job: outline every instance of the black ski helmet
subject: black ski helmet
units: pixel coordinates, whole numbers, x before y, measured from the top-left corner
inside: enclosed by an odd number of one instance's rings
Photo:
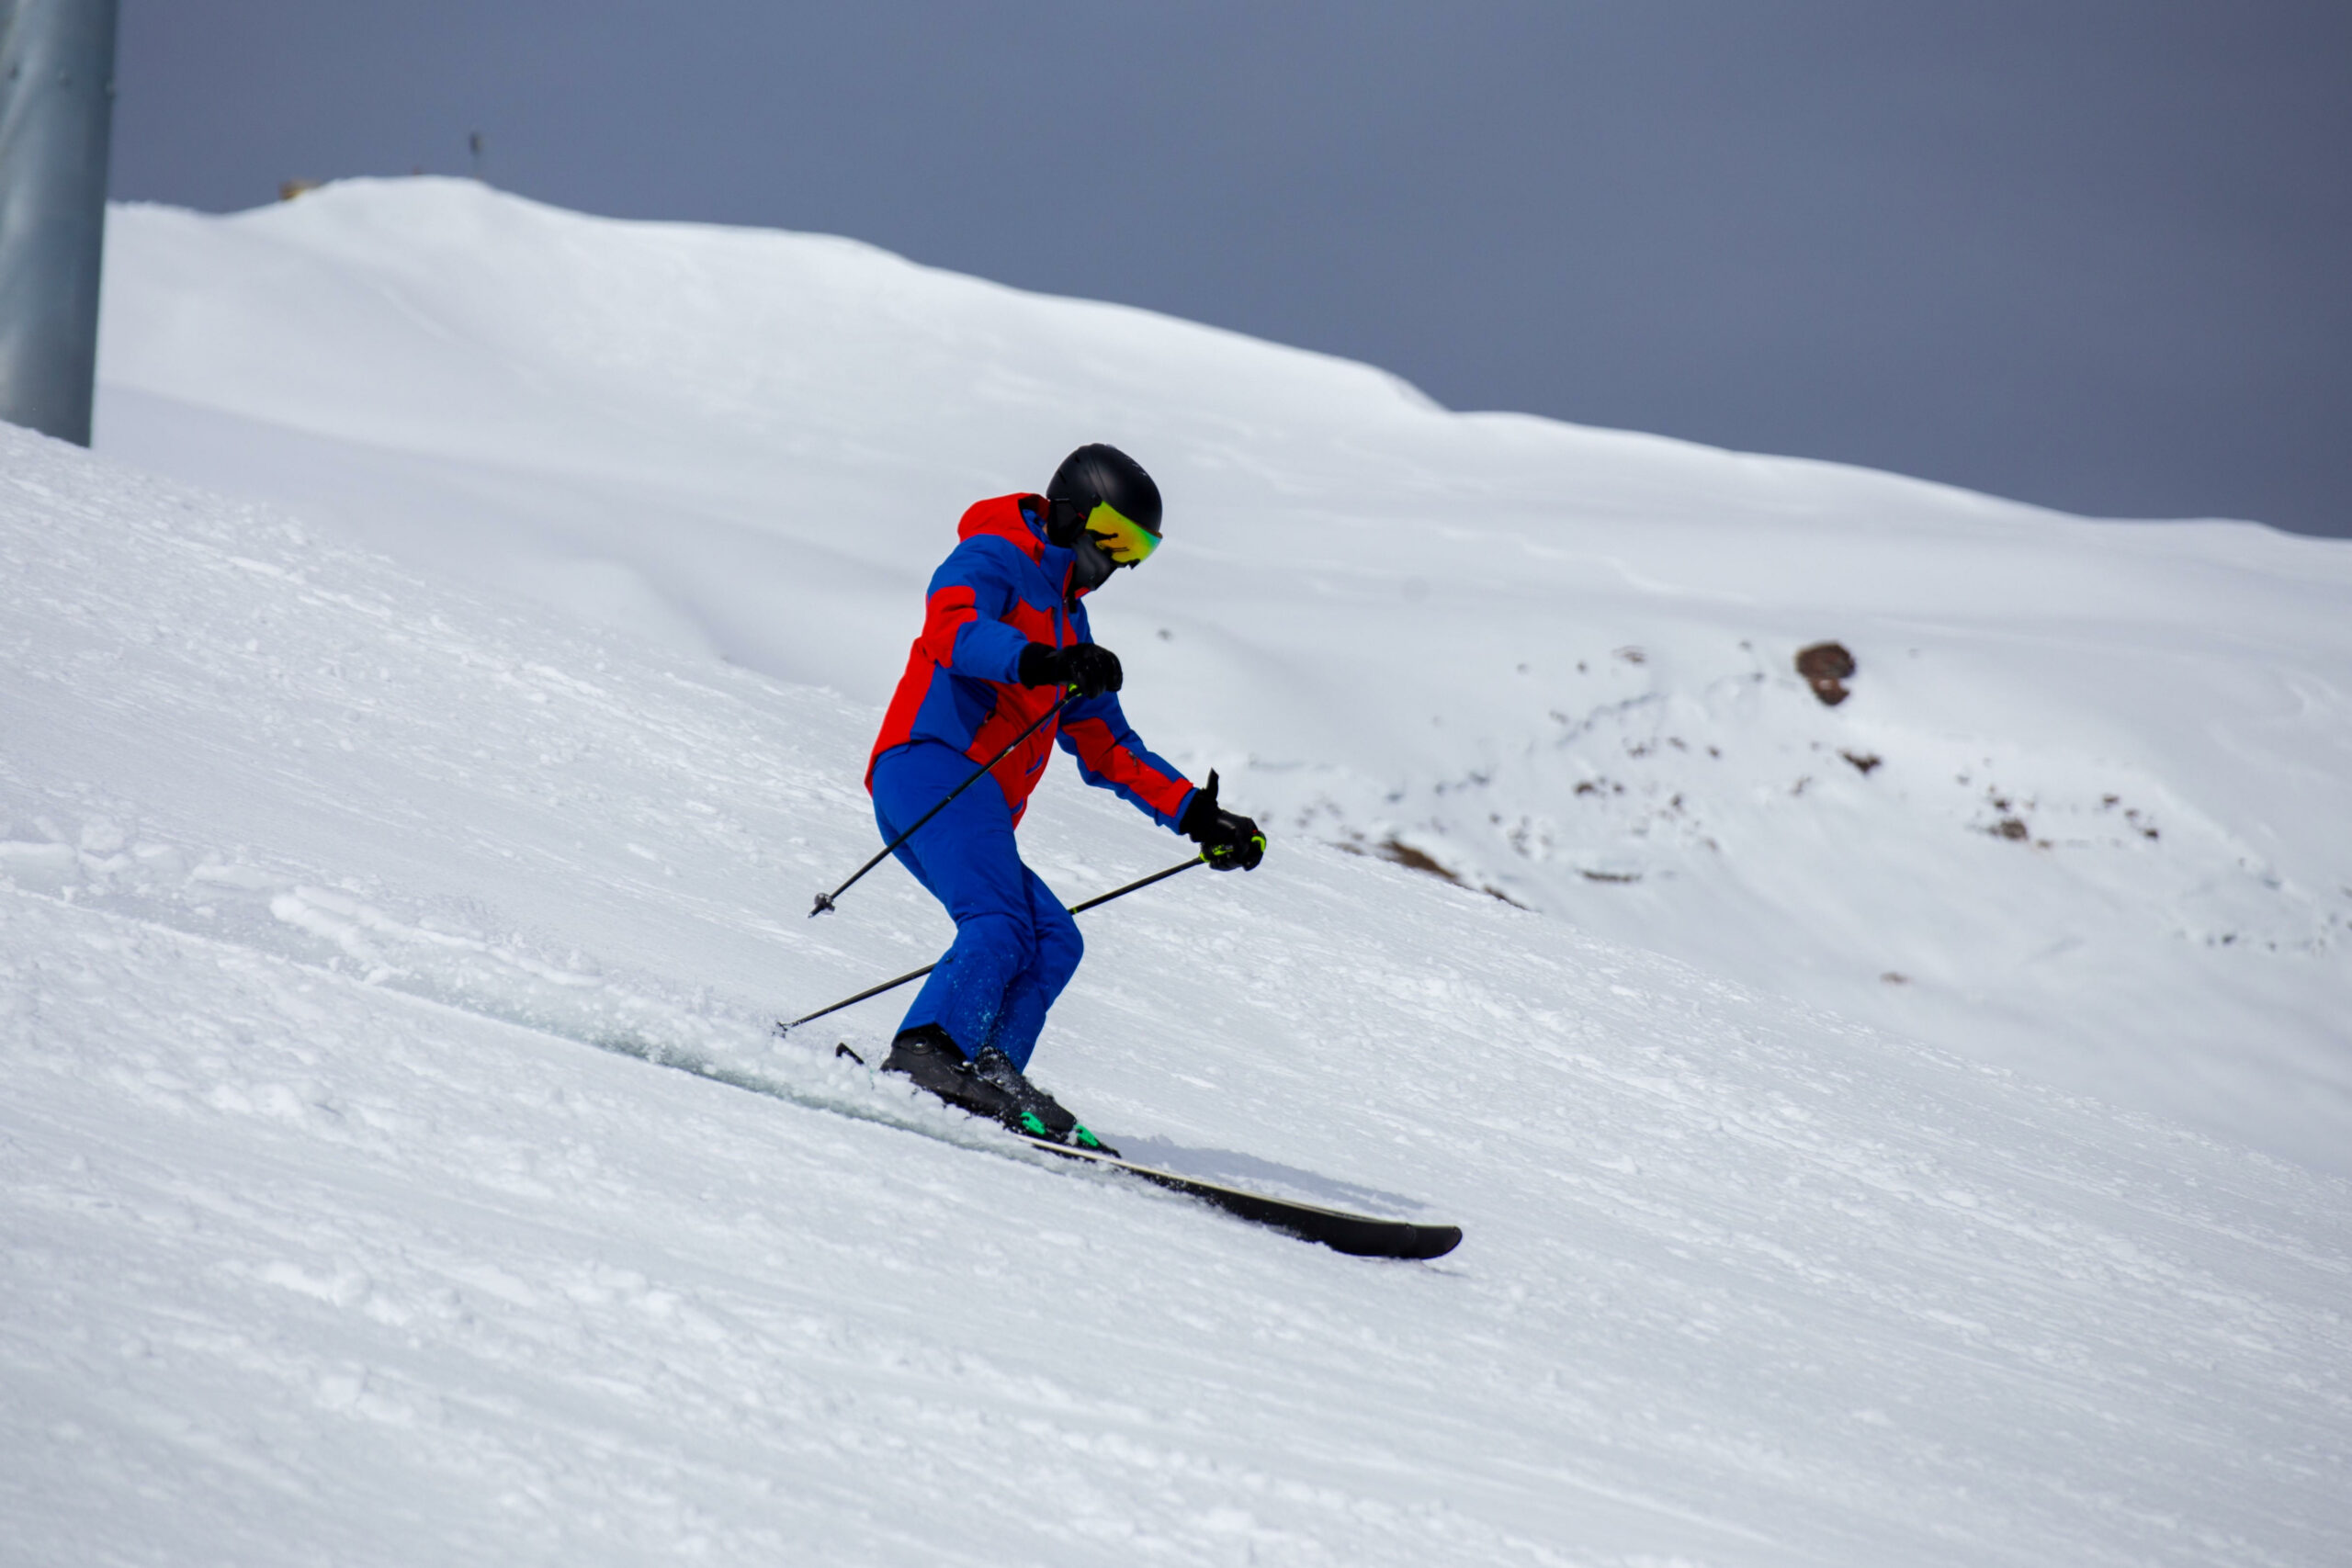
[[[1140,464],[1122,451],[1106,444],[1094,443],[1080,446],[1065,458],[1053,476],[1046,491],[1047,500],[1069,504],[1053,508],[1049,534],[1052,543],[1065,547],[1074,544],[1084,519],[1096,503],[1107,503],[1123,515],[1155,536],[1161,534],[1162,502],[1159,487]]]

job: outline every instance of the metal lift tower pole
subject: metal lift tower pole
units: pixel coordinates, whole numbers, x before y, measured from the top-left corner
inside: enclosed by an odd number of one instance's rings
[[[0,0],[0,419],[87,446],[90,438],[118,8],[116,0]]]

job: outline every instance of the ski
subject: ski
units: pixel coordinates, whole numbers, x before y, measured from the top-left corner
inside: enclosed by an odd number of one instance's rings
[[[1021,1143],[1061,1157],[1120,1173],[1125,1177],[1203,1201],[1231,1215],[1351,1256],[1425,1261],[1447,1255],[1460,1244],[1464,1234],[1458,1226],[1423,1224],[1355,1213],[1238,1189],[1131,1162],[1107,1148],[1076,1146],[1011,1127],[1001,1129]],[[835,1056],[872,1071],[865,1058],[844,1043],[835,1046]],[[985,1118],[975,1117],[985,1125],[994,1125]]]
[[[1114,1156],[1014,1133],[1022,1142],[1062,1157],[1120,1173],[1126,1177],[1198,1199],[1238,1218],[1356,1257],[1427,1260],[1445,1256],[1460,1244],[1464,1234],[1458,1226],[1425,1224],[1366,1215],[1253,1192],[1141,1165]]]

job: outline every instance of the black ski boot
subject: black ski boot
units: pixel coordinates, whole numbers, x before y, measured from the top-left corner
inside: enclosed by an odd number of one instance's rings
[[[1020,1125],[1021,1107],[1003,1089],[976,1076],[967,1058],[943,1028],[929,1023],[897,1035],[880,1070],[904,1076],[920,1088],[956,1108],[1013,1128]]]
[[[1116,1156],[1118,1151],[1106,1145],[1054,1099],[1025,1077],[1002,1050],[993,1046],[984,1046],[971,1064],[970,1074],[976,1080],[1000,1092],[1014,1109],[1014,1116],[1005,1122],[1010,1128],[1034,1137]]]

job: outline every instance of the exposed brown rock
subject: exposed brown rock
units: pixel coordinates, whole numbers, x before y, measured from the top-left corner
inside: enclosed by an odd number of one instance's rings
[[[1391,837],[1376,846],[1375,852],[1382,858],[1405,867],[1438,876],[1457,886],[1463,886],[1461,879],[1456,874],[1422,851]]]
[[[1425,874],[1434,875],[1453,886],[1467,888],[1472,886],[1458,874],[1421,850],[1405,843],[1392,836],[1372,846],[1370,852],[1384,860]],[[1504,891],[1490,885],[1484,885],[1476,889],[1517,908],[1527,908]],[[1341,840],[1333,846],[1348,853],[1362,855],[1367,852],[1360,842]]]
[[[1857,665],[1852,654],[1840,643],[1825,642],[1809,646],[1798,652],[1795,658],[1795,670],[1808,683],[1818,699],[1826,705],[1837,706],[1849,694],[1843,682],[1856,674]]]

